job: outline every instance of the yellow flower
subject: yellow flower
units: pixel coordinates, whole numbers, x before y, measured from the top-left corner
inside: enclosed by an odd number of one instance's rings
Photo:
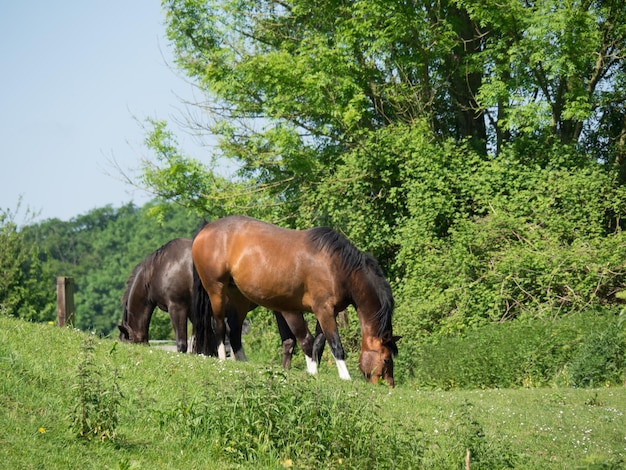
[[[293,461],[290,459],[286,459],[286,460],[282,462],[282,466],[285,468],[291,468],[293,465]]]
[[[38,431],[42,434],[46,432],[46,429],[43,427],[39,427]]]

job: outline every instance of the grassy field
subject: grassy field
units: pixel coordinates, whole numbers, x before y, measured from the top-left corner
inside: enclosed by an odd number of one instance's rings
[[[370,386],[359,379],[340,381],[333,366],[323,364],[318,377],[308,377],[298,361],[290,373],[254,360],[248,363],[221,363],[212,358],[178,354],[149,347],[122,344],[112,340],[92,338],[78,331],[0,317],[0,459],[5,468],[160,469],[242,468],[375,468],[464,469],[468,449],[471,468],[622,468],[626,467],[626,388],[622,387],[592,389],[542,388],[440,392],[420,391],[406,383],[392,390],[382,386]]]

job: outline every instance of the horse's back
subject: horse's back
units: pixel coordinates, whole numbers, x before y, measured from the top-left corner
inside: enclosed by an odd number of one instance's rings
[[[298,256],[305,250],[305,231],[300,231],[283,228],[260,220],[244,216],[229,216],[210,223],[203,228],[195,238],[192,250],[194,260],[199,264],[203,258],[210,258],[213,264],[227,270],[236,270],[238,265],[242,258],[258,258],[257,261],[267,261],[268,258]],[[296,255],[289,255],[295,251]]]
[[[203,271],[205,277],[224,283],[232,281],[245,296],[259,305],[280,310],[310,310],[308,295],[310,286],[318,276],[328,277],[329,265],[327,257],[323,254],[313,252],[308,241],[308,232],[283,228],[255,219],[243,216],[230,216],[206,225],[196,238],[193,247],[193,258],[198,269]]]
[[[185,238],[178,238],[170,241],[154,253],[152,264],[151,294],[155,299],[161,308],[166,307],[172,302],[188,304],[191,296],[191,290],[193,281],[192,276],[192,270],[193,262],[191,256],[192,240]]]

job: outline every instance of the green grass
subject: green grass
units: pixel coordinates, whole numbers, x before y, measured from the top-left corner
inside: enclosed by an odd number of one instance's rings
[[[0,316],[0,458],[5,468],[162,469],[199,468],[377,468],[462,469],[467,449],[471,451],[471,468],[623,468],[626,464],[626,390],[623,386],[592,389],[542,388],[493,389],[461,391],[421,391],[405,383],[391,390],[383,386],[372,386],[356,378],[349,382],[340,381],[332,364],[323,363],[318,377],[308,377],[299,360],[289,373],[255,360],[244,364],[167,352],[151,347],[128,345],[105,339],[96,339],[90,351],[88,334]],[[118,405],[101,411],[94,419],[97,424],[112,425],[114,432],[95,434],[91,440],[80,436],[73,425],[81,398],[79,367],[92,376],[85,386],[105,397],[119,387]],[[275,364],[281,352],[277,343]],[[97,401],[97,393],[86,398]],[[91,359],[93,367],[83,367]]]

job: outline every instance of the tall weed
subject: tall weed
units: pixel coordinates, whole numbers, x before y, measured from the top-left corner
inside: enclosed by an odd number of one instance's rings
[[[117,427],[119,419],[118,412],[121,396],[118,380],[117,370],[113,371],[111,378],[103,377],[104,367],[95,361],[95,352],[94,335],[90,335],[83,341],[80,361],[77,370],[77,381],[73,388],[75,396],[75,404],[71,416],[71,428],[76,435],[87,440],[98,440],[103,441],[113,439],[117,436]]]
[[[624,330],[624,313],[620,321],[592,331],[585,337],[585,341],[579,347],[568,368],[571,385],[577,387],[589,387],[619,383],[625,380],[626,358],[626,337]]]

